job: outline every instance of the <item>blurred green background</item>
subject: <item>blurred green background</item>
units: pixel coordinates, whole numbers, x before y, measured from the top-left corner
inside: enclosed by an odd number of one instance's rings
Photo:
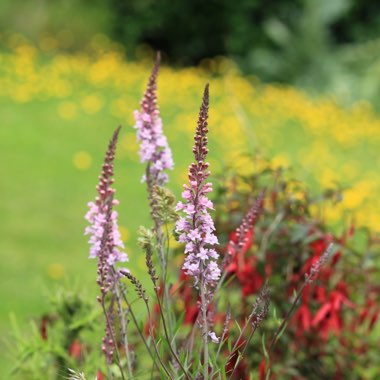
[[[132,111],[138,107],[154,57],[154,50],[162,50],[164,63],[159,80],[159,98],[165,129],[177,164],[171,181],[177,196],[191,158],[191,141],[203,86],[209,80],[211,84],[210,157],[213,172],[220,172],[225,165],[232,165],[241,171],[252,170],[252,163],[244,154],[261,154],[272,159],[275,166],[292,166],[295,176],[307,182],[315,192],[338,182],[344,187],[351,187],[339,207],[325,210],[326,218],[338,229],[352,217],[360,224],[380,231],[379,200],[380,178],[378,173],[380,140],[380,18],[379,5],[372,1],[324,0],[231,1],[75,0],[2,0],[0,4],[0,167],[1,183],[0,225],[1,279],[0,330],[4,338],[9,339],[10,313],[14,314],[21,326],[48,308],[48,293],[61,283],[70,287],[75,281],[80,289],[95,295],[95,263],[87,259],[88,247],[84,235],[86,203],[95,196],[95,185],[108,139],[117,125],[123,125],[116,170],[121,228],[133,268],[142,270],[144,263],[135,244],[135,231],[140,224],[148,223],[145,190],[140,180],[143,170],[138,160]],[[0,356],[0,368],[10,367],[6,354]]]
[[[128,58],[138,58],[142,45],[148,45],[157,50],[162,50],[171,64],[180,65],[196,65],[203,59],[218,56],[228,56],[234,58],[244,72],[256,75],[263,81],[293,84],[314,93],[325,92],[336,94],[345,103],[365,98],[379,105],[380,37],[380,6],[376,1],[331,0],[243,0],[236,4],[227,0],[215,1],[128,0],[34,0],[3,0],[0,5],[0,23],[2,31],[22,33],[36,43],[44,36],[57,36],[60,41],[60,49],[74,51],[83,49],[95,34],[101,33],[122,44],[126,49]]]

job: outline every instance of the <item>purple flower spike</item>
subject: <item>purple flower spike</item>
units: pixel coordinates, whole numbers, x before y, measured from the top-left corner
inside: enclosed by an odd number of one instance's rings
[[[159,110],[157,104],[157,79],[160,62],[160,55],[157,53],[157,58],[150,77],[145,93],[141,102],[141,111],[134,111],[134,115],[136,123],[135,127],[137,130],[137,138],[140,143],[140,149],[139,151],[141,162],[148,162],[148,167],[147,174],[151,176],[158,185],[162,185],[168,182],[168,177],[164,170],[173,168],[173,163],[172,154],[165,136],[163,133],[162,121],[159,115]],[[146,180],[145,174],[142,180]]]
[[[100,288],[101,295],[98,299],[106,316],[105,335],[103,339],[102,350],[106,358],[108,364],[112,363],[114,353],[115,341],[114,312],[114,302],[111,302],[106,312],[105,300],[108,293],[115,293],[118,279],[118,275],[113,266],[118,262],[124,262],[128,260],[127,254],[123,252],[124,246],[120,236],[117,220],[118,213],[113,210],[113,206],[119,203],[114,198],[115,191],[112,187],[114,170],[114,160],[117,142],[120,130],[120,126],[114,133],[107,150],[99,179],[99,183],[96,187],[98,194],[94,202],[88,202],[89,210],[85,217],[90,224],[85,230],[85,234],[90,236],[90,258],[98,258],[97,282]]]
[[[208,152],[207,145],[208,141],[207,136],[208,131],[207,127],[209,96],[209,88],[207,84],[204,92],[203,101],[200,110],[197,128],[195,133],[193,151],[195,160],[189,167],[189,185],[184,185],[184,190],[181,197],[186,201],[177,203],[177,211],[181,210],[186,214],[176,222],[176,231],[179,235],[179,241],[186,243],[185,252],[187,254],[183,268],[186,274],[193,276],[195,279],[195,284],[203,283],[206,287],[215,285],[219,278],[221,273],[217,263],[218,255],[213,246],[219,243],[214,233],[215,227],[208,210],[213,208],[212,202],[208,199],[207,194],[212,191],[212,187],[211,183],[205,182],[209,176],[210,172],[208,171],[209,163],[205,162],[206,156]]]
[[[103,243],[106,224],[110,225],[107,239],[108,249],[105,253],[107,257],[107,263],[111,266],[118,262],[124,262],[128,260],[127,254],[123,252],[124,247],[118,227],[118,216],[117,212],[112,210],[113,206],[118,204],[118,201],[113,199],[115,191],[111,186],[113,182],[114,165],[113,164],[118,136],[120,130],[120,126],[115,132],[109,144],[106,154],[102,170],[97,187],[98,195],[94,202],[88,202],[89,210],[85,217],[90,224],[85,230],[85,235],[90,235],[89,244],[90,242],[90,258],[94,258],[99,257],[104,247],[102,247]]]

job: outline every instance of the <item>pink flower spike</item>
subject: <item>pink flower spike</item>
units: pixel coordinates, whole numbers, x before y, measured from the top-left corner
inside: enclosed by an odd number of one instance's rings
[[[124,248],[118,227],[118,216],[117,212],[113,210],[113,206],[119,203],[114,198],[115,191],[112,187],[114,170],[114,160],[117,142],[120,130],[120,126],[114,133],[107,150],[97,188],[98,194],[94,202],[88,202],[89,211],[86,214],[85,218],[90,224],[85,230],[85,234],[90,236],[90,258],[98,258],[98,275],[97,282],[100,288],[101,295],[98,299],[104,309],[104,304],[107,294],[114,292],[118,280],[115,274],[114,265],[119,262],[124,262],[128,260],[127,254],[123,252]],[[112,363],[114,344],[114,322],[111,308],[106,323],[105,334],[103,341],[102,350],[106,358],[108,364]]]
[[[90,235],[89,243],[91,244],[89,258],[99,258],[101,254],[105,255],[105,261],[109,262],[109,265],[113,265],[118,262],[123,262],[128,261],[128,255],[121,251],[125,249],[122,241],[118,226],[118,215],[116,211],[112,210],[112,206],[120,204],[114,197],[115,190],[111,187],[113,180],[114,165],[113,164],[118,136],[120,130],[120,126],[115,132],[109,144],[104,161],[102,172],[99,178],[99,183],[97,187],[98,195],[94,202],[88,202],[89,211],[86,213],[85,218],[91,224],[85,228],[85,235]],[[107,249],[104,251],[104,243],[107,222],[109,225],[109,236],[106,237],[107,241]]]
[[[163,132],[162,121],[159,115],[159,110],[157,104],[157,79],[160,62],[160,55],[157,53],[157,58],[150,77],[145,93],[141,102],[141,111],[134,111],[135,125],[137,132],[137,139],[140,144],[140,159],[142,163],[147,162],[148,166],[147,175],[143,176],[142,181],[152,180],[159,185],[165,184],[168,180],[168,175],[163,172],[167,169],[173,169],[174,164],[171,151],[168,144],[167,139]],[[148,174],[149,178],[146,177]]]
[[[186,256],[183,268],[187,274],[193,276],[196,285],[202,283],[207,287],[214,287],[219,278],[221,273],[217,263],[218,255],[216,251],[210,247],[219,243],[214,233],[215,227],[208,210],[213,208],[212,202],[207,198],[207,194],[212,190],[212,185],[206,181],[210,173],[207,169],[209,165],[205,161],[206,156],[208,151],[207,146],[207,126],[209,94],[207,85],[205,89],[196,131],[193,150],[194,154],[194,161],[189,167],[189,184],[184,186],[184,190],[182,194],[184,201],[177,204],[177,211],[183,211],[185,216],[179,219],[176,224],[176,232],[180,234],[179,241],[186,243],[185,252]]]

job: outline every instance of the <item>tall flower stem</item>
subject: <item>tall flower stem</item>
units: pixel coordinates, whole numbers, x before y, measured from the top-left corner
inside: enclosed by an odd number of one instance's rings
[[[128,271],[124,270],[120,270],[120,274],[121,274],[129,279],[131,283],[135,286],[136,292],[140,298],[144,301],[145,306],[147,310],[148,316],[150,334],[155,351],[158,359],[163,369],[169,378],[173,380],[173,378],[170,373],[168,369],[164,363],[160,355],[155,338],[152,320],[152,318],[147,295],[146,297],[146,292],[142,286],[142,285],[138,279]]]
[[[168,282],[168,272],[167,268],[168,258],[168,250],[164,248],[165,242],[168,242],[169,238],[167,224],[165,224],[166,234],[165,238],[163,238],[160,243],[162,246],[162,253],[164,260],[164,269],[162,274],[163,284],[163,301],[164,307],[168,321],[168,331],[173,347],[174,351],[177,351],[176,342],[174,338],[173,324],[172,303],[169,289],[170,285]],[[162,228],[161,231],[162,233]]]
[[[220,277],[221,272],[217,264],[218,254],[213,247],[218,244],[213,221],[207,209],[213,209],[213,204],[208,198],[207,194],[212,191],[212,184],[206,181],[210,174],[209,164],[206,160],[208,150],[207,146],[209,95],[209,85],[206,84],[204,91],[198,119],[193,148],[194,162],[190,165],[188,174],[189,184],[184,185],[183,199],[187,202],[177,204],[177,211],[183,210],[185,217],[180,218],[176,224],[176,231],[179,235],[179,242],[186,243],[185,250],[186,255],[183,270],[195,279],[195,285],[199,290],[201,299],[200,310],[202,321],[200,325],[202,333],[204,362],[203,374],[204,379],[208,380],[208,367],[209,363],[208,340],[209,335],[215,343],[219,341],[214,332],[210,332],[207,317],[207,312],[209,301],[212,291]]]
[[[132,379],[133,375],[132,367],[132,363],[127,333],[126,328],[127,330],[127,322],[125,318],[125,314],[123,308],[120,288],[120,284],[116,277],[116,274],[114,268],[112,268],[112,272],[114,279],[114,285],[115,283],[114,289],[117,303],[119,319],[120,319],[120,326],[122,338],[126,354],[128,374],[129,378]]]
[[[169,335],[164,313],[161,300],[159,293],[159,288],[157,282],[158,278],[152,260],[152,246],[148,244],[145,246],[146,254],[146,263],[148,270],[149,275],[152,281],[154,290],[159,308],[159,313],[161,318],[165,336],[167,343],[175,361],[176,361],[179,366],[188,380],[192,380],[191,379],[188,374],[181,361],[178,357],[172,345],[172,340]]]
[[[90,258],[98,258],[98,275],[97,282],[100,288],[101,296],[97,298],[101,305],[106,320],[105,333],[103,340],[102,350],[106,358],[107,364],[111,364],[115,354],[122,378],[124,379],[124,374],[121,362],[114,330],[114,318],[113,314],[115,298],[117,303],[119,316],[121,319],[123,339],[127,342],[126,331],[126,326],[122,309],[120,294],[118,294],[119,279],[115,275],[114,268],[114,264],[118,262],[124,262],[128,260],[127,254],[122,251],[124,247],[118,227],[117,218],[117,212],[113,210],[113,206],[119,203],[114,199],[115,189],[112,188],[114,171],[114,161],[117,143],[121,127],[117,127],[110,141],[106,152],[98,185],[96,187],[98,195],[94,201],[88,204],[90,209],[85,218],[90,222],[90,226],[86,227],[85,234],[90,234]],[[109,310],[107,311],[106,305],[109,301]],[[127,367],[130,371],[130,377],[132,374],[131,367]],[[127,365],[131,365],[129,356]],[[128,354],[128,344],[126,344],[126,350]]]
[[[169,290],[169,285],[167,281],[167,256],[165,248],[165,238],[163,233],[163,229],[164,225],[161,220],[157,217],[156,212],[156,200],[154,194],[155,179],[152,176],[150,169],[150,163],[147,165],[146,176],[149,202],[151,210],[151,216],[153,220],[154,224],[154,229],[156,240],[158,257],[160,262],[161,272],[161,276],[163,283],[163,291],[162,296],[164,305],[164,309],[166,314],[168,318],[168,325],[169,333],[170,337],[173,341],[174,349],[176,349],[175,339],[173,340],[173,325],[171,310],[171,300]],[[166,237],[168,240],[168,235]]]
[[[208,344],[208,333],[207,308],[207,304],[205,292],[205,287],[202,279],[200,286],[201,303],[202,319],[203,319],[202,324],[203,349],[204,364],[203,365],[203,372],[204,380],[208,380],[209,359]]]
[[[157,242],[157,252],[161,268],[161,274],[163,281],[163,301],[168,319],[170,336],[173,337],[173,325],[171,312],[171,304],[168,284],[166,283],[167,275],[167,259],[164,252],[163,222],[155,215],[156,200],[154,194],[154,190],[155,186],[162,186],[168,182],[168,176],[164,171],[173,168],[173,163],[171,151],[166,138],[163,132],[162,121],[159,114],[159,109],[157,103],[157,80],[161,58],[158,52],[144,95],[140,104],[141,110],[134,112],[136,122],[137,138],[140,143],[140,149],[139,151],[141,162],[147,162],[146,172],[142,179],[147,183],[148,198]],[[173,343],[175,347],[175,341]]]
[[[122,290],[121,293],[123,299],[126,304],[127,304],[128,310],[132,318],[132,320],[138,332],[140,338],[143,342],[145,347],[146,347],[147,351],[153,362],[155,367],[159,370],[159,367],[151,350],[146,339],[141,331],[136,317],[134,312],[133,311],[132,306],[127,297],[124,290]]]
[[[233,347],[229,355],[227,360],[227,364],[231,361],[235,354],[239,353],[237,361],[232,372],[229,377],[230,380],[232,379],[238,363],[239,359],[243,357],[245,351],[255,332],[262,321],[267,315],[269,311],[269,302],[270,302],[268,289],[266,283],[261,290],[254,304],[253,305],[252,310]],[[243,340],[245,333],[249,326],[252,326],[251,332],[248,338],[244,342]],[[259,307],[261,309],[259,312]]]
[[[170,379],[174,380],[166,366],[163,362],[158,349],[157,344],[154,337],[154,332],[153,328],[151,312],[147,301],[145,301],[145,304],[147,309],[149,321],[149,324],[150,334],[152,338],[154,348],[158,359],[163,369]]]
[[[150,209],[151,216],[153,220],[154,224],[154,228],[157,244],[157,251],[159,260],[161,265],[162,277],[165,278],[167,270],[167,264],[165,254],[162,229],[163,224],[161,220],[156,216],[156,212],[157,202],[155,198],[155,193],[154,188],[157,184],[157,181],[152,174],[151,169],[151,163],[148,163],[146,170],[145,178],[146,178],[148,198]]]
[[[121,364],[121,360],[119,350],[118,350],[116,338],[112,327],[112,323],[110,320],[109,315],[105,307],[105,303],[104,296],[101,302],[103,313],[106,319],[106,323],[111,334],[112,339],[114,348],[115,349],[116,359],[117,357],[116,363],[119,369],[122,379],[123,380],[125,380],[124,372]]]
[[[178,364],[183,372],[186,378],[186,379],[191,380],[191,379],[183,365],[181,361],[178,357],[174,349],[173,348],[170,336],[169,337],[167,326],[163,312],[162,305],[158,292],[157,293],[157,290],[155,291],[157,300],[159,305],[161,318],[163,326],[165,336],[168,343],[169,348],[175,360]]]
[[[223,328],[223,332],[219,343],[218,349],[215,356],[215,362],[217,362],[217,360],[221,351],[222,347],[226,341],[226,336],[228,340],[227,334],[228,336],[229,334],[229,324],[231,320],[231,309],[229,304],[228,307],[224,324]]]

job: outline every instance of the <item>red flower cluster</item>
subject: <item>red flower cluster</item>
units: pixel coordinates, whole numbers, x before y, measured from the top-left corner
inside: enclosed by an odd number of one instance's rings
[[[245,237],[245,242],[241,249],[236,252],[232,248],[233,243],[237,243],[236,232],[232,233],[227,249],[227,253],[233,251],[231,263],[225,269],[230,276],[235,275],[240,287],[241,287],[243,297],[253,294],[257,294],[261,287],[263,286],[264,280],[257,270],[257,257],[252,255],[247,257],[247,253],[251,247],[254,233],[253,226],[247,233]]]
[[[240,291],[241,297],[240,302],[234,306],[234,316],[242,326],[249,315],[251,295],[257,295],[266,281],[280,281],[282,294],[270,298],[279,318],[286,314],[293,299],[294,292],[305,282],[305,275],[310,272],[333,241],[339,249],[331,255],[328,265],[321,268],[316,281],[306,285],[302,293],[299,304],[281,341],[275,347],[271,361],[284,362],[283,358],[291,352],[312,355],[308,360],[319,360],[321,364],[332,355],[340,356],[331,372],[336,379],[343,378],[351,363],[344,364],[350,352],[359,352],[365,350],[366,344],[360,335],[364,326],[369,333],[374,327],[379,315],[379,289],[372,285],[361,292],[365,298],[357,297],[357,289],[355,281],[362,281],[351,276],[352,268],[347,267],[346,255],[351,254],[352,250],[350,241],[355,237],[355,229],[352,225],[347,232],[340,237],[324,232],[324,226],[307,217],[307,204],[301,204],[297,210],[294,205],[284,204],[290,209],[289,213],[272,236],[264,257],[257,255],[257,249],[268,229],[268,224],[257,221],[257,213],[247,221],[247,214],[241,226],[235,231],[229,233],[229,241],[225,248],[225,265],[224,269],[228,285],[227,290],[231,289],[231,294],[236,295],[236,288]],[[258,359],[257,352],[253,351],[240,361],[234,373],[236,379],[249,379],[253,368],[257,368],[259,379],[265,379],[268,365],[265,358]],[[184,324],[195,323],[197,316],[197,299],[189,287],[180,285],[187,281],[186,276],[182,273],[179,283],[173,288],[185,302]],[[278,209],[278,203],[285,200],[281,197],[274,197],[272,192],[268,199],[272,204],[263,216],[273,219],[273,215]],[[295,244],[295,239],[292,235],[294,224],[305,230],[305,235]],[[232,370],[237,362],[238,354],[232,357],[225,368],[227,372]],[[300,373],[294,379],[303,378],[303,363],[297,363],[293,369]],[[215,325],[223,326],[224,316],[217,314],[213,314]],[[281,378],[281,374],[277,376],[272,370],[271,379]],[[258,204],[257,212],[263,207],[263,198]],[[365,276],[364,272],[357,268],[359,275]],[[287,243],[290,251],[284,255]],[[276,247],[282,249],[281,253],[276,252]],[[331,346],[331,339],[335,339],[336,343]],[[332,346],[339,354],[331,352]],[[269,336],[274,331],[268,331]]]

